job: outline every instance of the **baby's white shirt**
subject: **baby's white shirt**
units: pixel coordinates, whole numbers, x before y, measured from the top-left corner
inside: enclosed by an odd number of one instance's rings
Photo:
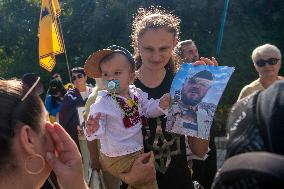
[[[95,139],[99,139],[101,146],[101,153],[109,157],[115,157],[124,155],[132,153],[141,150],[143,147],[143,138],[141,129],[142,125],[141,120],[135,125],[129,128],[125,127],[123,122],[124,112],[120,108],[118,104],[109,94],[106,90],[98,91],[98,95],[95,103],[91,105],[90,110],[89,117],[91,114],[94,118],[97,113],[101,112],[101,117],[99,123],[100,127],[96,132],[90,135],[86,134],[86,129],[84,129],[84,132],[88,141],[91,141]],[[131,98],[134,99],[134,94],[138,99],[138,106],[139,116],[143,115],[146,117],[157,117],[167,112],[167,110],[164,110],[159,107],[160,98],[156,100],[152,99],[148,99],[148,94],[144,92],[140,89],[135,87],[134,85],[129,85],[129,93]],[[119,95],[120,98],[124,99],[127,104],[127,99]]]

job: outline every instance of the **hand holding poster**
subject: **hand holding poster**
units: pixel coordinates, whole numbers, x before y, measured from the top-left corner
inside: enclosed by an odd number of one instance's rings
[[[169,110],[167,121],[166,130],[174,133],[206,139],[208,139],[211,127],[213,121],[213,117],[220,99],[226,86],[228,81],[234,70],[234,67],[220,66],[194,66],[191,64],[184,63],[177,73],[173,81],[170,92],[172,104]]]

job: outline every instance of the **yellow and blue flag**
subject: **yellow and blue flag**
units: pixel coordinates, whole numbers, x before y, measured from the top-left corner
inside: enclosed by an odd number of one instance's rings
[[[60,29],[58,25],[58,16],[59,18],[61,12],[60,7],[58,0],[42,0],[42,4],[41,8],[39,24],[39,31],[38,35],[39,39],[39,60],[40,66],[44,68],[50,72],[52,71],[56,63],[55,56],[59,54],[64,53],[64,46],[63,39],[61,35]]]

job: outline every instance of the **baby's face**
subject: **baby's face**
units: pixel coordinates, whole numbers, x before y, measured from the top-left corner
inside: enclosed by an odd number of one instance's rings
[[[134,73],[131,73],[131,66],[129,60],[122,54],[117,53],[112,59],[105,61],[100,64],[100,67],[102,75],[103,84],[105,85],[106,81],[107,80],[119,80],[119,85],[118,94],[122,96],[128,96],[129,84],[131,84],[134,77]]]

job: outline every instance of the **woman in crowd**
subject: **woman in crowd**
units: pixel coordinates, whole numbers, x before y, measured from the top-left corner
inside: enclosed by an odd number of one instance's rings
[[[173,50],[179,39],[180,25],[180,19],[174,15],[158,8],[152,8],[148,9],[139,9],[137,14],[134,19],[132,27],[132,45],[134,49],[134,55],[137,65],[137,78],[134,83],[136,87],[142,89],[142,91],[147,92],[150,98],[158,99],[165,93],[170,91],[171,84],[174,77],[175,67],[173,60]],[[180,135],[169,133],[165,131],[166,119],[163,115],[159,117],[148,119],[149,127],[143,130],[144,136],[144,147],[146,152],[152,150],[155,154],[155,165],[157,172],[157,181],[160,189],[181,188],[187,189],[193,187],[190,174],[187,163],[185,140],[188,140],[191,151],[199,157],[203,157],[206,153],[208,149],[208,140],[204,140],[192,137],[185,137]],[[197,62],[196,65],[201,64],[201,62]]]
[[[143,91],[148,93],[149,98],[159,99],[164,94],[169,92],[175,72],[174,58],[173,50],[179,39],[179,28],[180,20],[172,14],[158,8],[151,7],[150,9],[139,9],[137,14],[134,19],[132,29],[132,43],[134,50],[134,56],[137,68],[136,77],[134,84]],[[163,115],[159,117],[148,119],[148,123],[149,127],[143,129],[144,141],[144,146],[145,152],[153,151],[155,154],[155,164],[157,181],[160,189],[164,189],[181,188],[186,189],[193,188],[191,177],[187,164],[185,140],[188,140],[192,152],[199,157],[203,157],[208,150],[208,141],[193,137],[186,137],[175,134],[169,133],[165,131],[166,120]],[[138,175],[134,173],[139,168],[134,164],[130,172],[124,176],[118,175],[122,180],[139,183],[148,182],[152,179],[147,180],[145,175],[141,175],[141,170]],[[196,65],[205,64],[214,65],[213,61],[198,61],[193,64]],[[99,116],[88,120],[86,124],[94,124],[99,121]],[[139,165],[150,172],[145,172],[149,175],[153,173],[148,162],[148,165]]]
[[[75,144],[62,127],[57,124],[52,125],[48,121],[48,114],[41,99],[37,94],[35,89],[37,81],[29,88],[25,86],[18,80],[0,80],[0,116],[1,120],[0,129],[0,188],[11,189],[36,189],[41,187],[47,178],[52,168],[53,169],[62,188],[87,189],[83,176],[82,162],[80,154]],[[55,157],[55,150],[57,155]]]

